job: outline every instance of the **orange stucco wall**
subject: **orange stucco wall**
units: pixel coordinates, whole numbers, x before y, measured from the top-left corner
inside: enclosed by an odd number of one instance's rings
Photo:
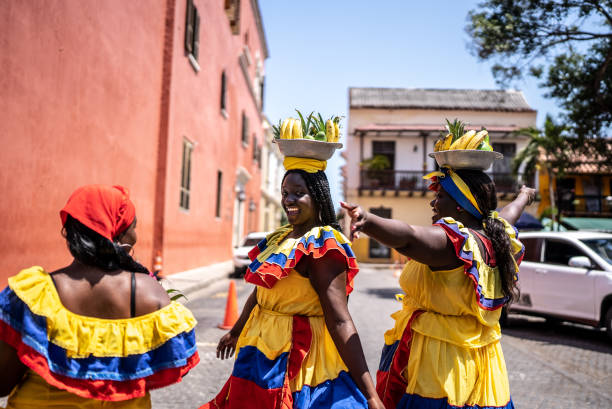
[[[244,33],[248,32],[250,52],[261,50],[250,2],[241,1],[240,22],[240,34],[232,35],[222,2],[193,0],[201,16],[199,58],[200,71],[196,72],[184,54],[184,32],[186,1],[179,0],[176,4],[174,50],[172,73],[170,120],[163,251],[165,270],[170,273],[229,259],[233,253],[231,245],[237,168],[241,166],[252,176],[245,187],[247,208],[250,199],[259,204],[260,194],[260,170],[253,158],[253,133],[258,139],[258,145],[262,144],[263,131],[257,106],[251,95],[238,61],[244,42]],[[183,138],[195,143],[192,161],[192,192],[190,209],[186,211],[179,209],[180,179]],[[215,218],[215,203],[217,171],[223,172],[221,211],[220,218]],[[227,118],[222,114],[220,105],[221,77],[224,69],[227,77]],[[247,146],[243,146],[241,139],[241,125],[242,110],[249,119],[249,138]],[[245,219],[243,234],[251,230],[249,220]],[[257,217],[258,212],[247,211],[245,217]]]
[[[0,135],[3,147],[0,151],[0,176],[2,235],[0,242],[0,285],[4,286],[7,277],[28,266],[41,265],[48,269],[60,267],[71,260],[60,232],[61,225],[58,213],[72,191],[80,185],[91,183],[122,184],[130,189],[137,209],[139,241],[136,250],[137,257],[148,261],[151,256],[152,201],[155,167],[156,143],[150,139],[157,134],[159,110],[160,71],[162,51],[157,45],[163,37],[164,4],[156,1],[143,8],[136,3],[116,0],[104,2],[7,2],[1,8],[0,48],[2,55],[0,114]]]
[[[9,2],[0,7],[0,48],[2,63],[0,110],[0,135],[3,147],[0,151],[0,220],[3,227],[0,240],[0,286],[5,286],[7,277],[28,266],[40,265],[52,271],[71,260],[60,232],[59,210],[75,187],[90,183],[121,184],[129,188],[137,209],[139,241],[135,249],[136,258],[150,268],[155,251],[153,243],[162,243],[165,272],[170,273],[230,259],[236,167],[243,166],[252,176],[246,187],[247,198],[259,203],[259,171],[252,159],[252,135],[246,148],[240,143],[240,113],[243,109],[250,118],[250,129],[261,141],[262,133],[257,107],[246,86],[238,61],[245,37],[231,34],[221,1],[194,0],[201,14],[199,72],[195,72],[184,53],[184,33],[186,0],[171,0],[143,3],[108,0],[101,2],[55,1]],[[193,153],[191,209],[187,212],[178,208],[183,137],[197,144]],[[261,48],[250,2],[241,5],[241,32],[248,30],[251,50]],[[219,106],[221,70],[226,69],[229,89],[227,119],[221,115]],[[222,216],[215,219],[216,171],[223,170]],[[156,196],[163,193],[162,207],[156,206]],[[161,242],[155,233],[161,232]]]

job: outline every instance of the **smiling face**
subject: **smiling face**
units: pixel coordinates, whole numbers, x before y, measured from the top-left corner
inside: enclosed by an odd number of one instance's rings
[[[434,214],[432,217],[432,223],[437,222],[440,218],[447,217],[452,217],[458,219],[461,215],[457,208],[457,203],[444,189],[440,187],[436,192],[434,199],[430,203],[431,207]]]
[[[296,173],[289,173],[282,182],[281,190],[282,198],[282,205],[287,215],[289,223],[295,228],[302,225],[306,230],[316,225],[316,210],[314,202],[309,193],[307,185],[302,176]]]

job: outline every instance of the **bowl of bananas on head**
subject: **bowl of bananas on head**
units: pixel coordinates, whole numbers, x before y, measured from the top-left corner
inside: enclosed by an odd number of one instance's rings
[[[285,156],[289,156],[307,158],[311,158],[321,160],[327,160],[331,158],[335,150],[342,148],[342,144],[338,142],[340,137],[340,117],[336,116],[326,120],[325,121],[321,115],[312,113],[305,118],[298,109],[297,111],[299,118],[288,118],[276,125],[272,126],[274,137],[274,143],[278,144],[280,152]]]
[[[489,142],[489,137],[488,132],[484,129],[478,132],[474,130],[465,131],[465,124],[455,119],[453,123],[446,120],[447,123],[446,128],[448,132],[437,141],[434,148],[434,152],[429,154],[430,157],[434,158],[440,167],[450,167],[454,169],[474,169],[484,171],[488,169],[496,159],[502,159],[503,155],[498,152],[494,152]]]

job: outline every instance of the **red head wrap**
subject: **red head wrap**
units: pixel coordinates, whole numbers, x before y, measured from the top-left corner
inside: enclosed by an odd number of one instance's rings
[[[86,185],[75,190],[60,213],[63,226],[66,221],[68,214],[89,228],[112,241],[115,238],[122,233],[131,225],[135,218],[135,206],[129,198],[129,193],[127,189],[121,186],[90,185]]]

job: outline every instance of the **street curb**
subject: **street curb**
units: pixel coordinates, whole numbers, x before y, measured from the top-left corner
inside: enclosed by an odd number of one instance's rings
[[[187,296],[207,287],[220,280],[228,278],[233,269],[233,264],[231,260],[214,264],[189,270],[164,277],[161,281],[162,286],[166,289],[178,289],[183,295]]]

